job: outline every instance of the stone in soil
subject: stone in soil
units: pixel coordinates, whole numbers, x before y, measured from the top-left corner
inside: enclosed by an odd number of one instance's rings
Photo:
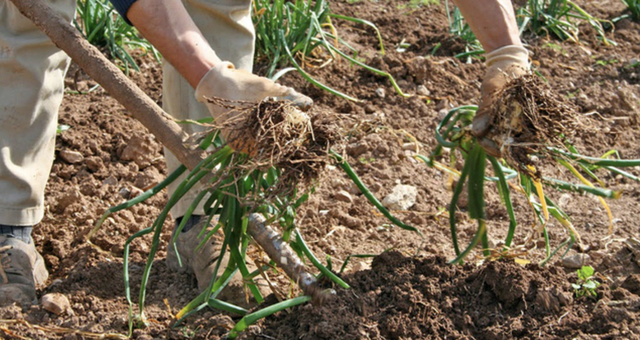
[[[416,203],[417,193],[417,188],[413,186],[409,185],[405,185],[399,184],[394,187],[389,195],[388,195],[382,200],[382,204],[389,209],[394,210],[406,210],[412,207]]]
[[[41,304],[44,309],[48,311],[57,315],[62,314],[66,312],[72,312],[68,298],[64,295],[59,293],[51,293],[44,295],[41,299]]]
[[[590,256],[587,254],[579,253],[581,254],[576,254],[571,256],[567,256],[562,259],[561,263],[565,268],[572,269],[579,269],[583,266],[585,266],[589,264],[590,260]]]

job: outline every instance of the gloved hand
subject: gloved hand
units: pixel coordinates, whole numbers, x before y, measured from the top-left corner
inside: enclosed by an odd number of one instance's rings
[[[495,100],[495,94],[500,90],[511,80],[526,74],[530,71],[530,66],[528,56],[528,52],[523,46],[517,45],[508,45],[495,50],[486,55],[486,60],[487,70],[481,86],[481,103],[472,123],[472,132],[478,139],[480,143],[488,154],[498,157],[500,156],[500,149],[490,140],[483,138],[490,130],[493,122],[493,113],[491,109]]]
[[[206,98],[216,97],[234,101],[259,102],[268,97],[274,97],[279,100],[288,100],[303,111],[308,110],[313,103],[312,99],[288,87],[280,85],[266,78],[258,76],[246,71],[237,69],[231,62],[220,62],[207,72],[198,85],[195,92],[196,99],[206,104],[217,125],[222,126],[221,132],[223,136],[235,150],[250,153],[254,143],[253,136],[248,136],[234,127],[242,127],[243,119],[238,111],[208,102]],[[289,117],[295,122],[309,122],[309,117],[303,112],[295,110],[296,117]]]

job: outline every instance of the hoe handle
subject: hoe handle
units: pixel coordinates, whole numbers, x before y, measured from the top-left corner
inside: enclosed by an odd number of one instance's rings
[[[280,235],[267,224],[265,219],[261,214],[253,213],[249,217],[247,231],[275,263],[284,270],[288,277],[298,284],[299,287],[308,295],[312,297],[314,302],[321,303],[328,294],[318,288],[317,281],[315,277],[307,272],[305,266],[288,243],[283,240]]]
[[[129,79],[95,47],[91,44],[68,22],[40,0],[10,0],[24,16],[32,20],[34,24],[48,36],[55,45],[67,53],[87,74],[101,85],[107,92],[127,109],[135,119],[139,121],[165,146],[176,156],[178,160],[191,170],[204,158],[204,152],[189,150],[182,144],[186,136],[176,122],[152,100],[136,85]]]
[[[108,93],[125,107],[135,119],[139,121],[190,170],[194,169],[206,155],[203,150],[192,150],[186,147],[183,142],[187,137],[178,124],[137,86],[128,78],[95,47],[91,44],[68,22],[40,0],[10,0],[24,16],[30,19],[41,30],[48,36],[55,45],[67,53],[87,74],[101,85]],[[256,223],[250,223],[248,233],[256,236],[256,241],[263,249],[268,250],[268,255],[279,264],[283,262],[283,258],[287,258],[289,263],[302,263],[293,251],[282,251],[284,243],[276,232],[258,221],[263,221],[259,219],[253,219]],[[312,296],[316,295],[314,277],[304,271],[304,267],[296,266],[294,270],[288,270],[287,274],[298,283],[304,292]],[[270,237],[260,237],[266,234]]]

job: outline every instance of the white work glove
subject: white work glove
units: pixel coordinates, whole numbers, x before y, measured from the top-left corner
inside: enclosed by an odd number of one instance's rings
[[[239,111],[208,102],[207,98],[216,97],[232,101],[259,102],[268,97],[274,97],[279,100],[288,100],[303,111],[308,110],[313,103],[312,99],[288,87],[280,85],[266,78],[258,76],[246,71],[237,69],[231,62],[220,62],[206,73],[196,88],[195,95],[197,100],[206,104],[217,125],[222,126],[221,133],[230,146],[236,150],[251,154],[255,143],[254,136],[246,135],[246,132],[240,131],[237,127],[241,127],[244,120]],[[308,122],[309,118],[305,113],[297,110],[292,110],[297,117],[290,117],[297,122]],[[231,102],[226,105],[233,105]]]
[[[529,73],[530,70],[529,55],[528,51],[521,45],[507,45],[491,52],[486,55],[486,60],[487,70],[481,86],[481,103],[472,123],[472,132],[478,139],[480,143],[488,154],[498,157],[500,156],[500,152],[497,146],[490,140],[483,138],[490,130],[493,123],[493,117],[494,113],[490,111],[495,99],[495,94],[505,86],[509,81]]]

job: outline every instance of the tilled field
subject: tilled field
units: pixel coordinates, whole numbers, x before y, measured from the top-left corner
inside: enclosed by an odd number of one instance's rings
[[[376,40],[371,29],[335,20],[342,38],[361,51],[360,57],[371,65],[391,73],[405,92],[422,94],[406,99],[395,94],[389,81],[343,62],[334,62],[321,69],[308,69],[311,74],[333,87],[362,99],[362,103],[347,102],[315,88],[291,72],[281,80],[315,99],[314,113],[331,112],[361,123],[350,135],[344,151],[353,167],[377,197],[386,197],[398,183],[417,188],[417,200],[410,209],[393,213],[422,232],[425,238],[389,225],[339,168],[328,167],[310,198],[298,211],[298,226],[319,259],[329,254],[337,267],[351,254],[384,254],[373,259],[352,259],[343,277],[353,288],[337,291],[337,295],[323,306],[303,305],[268,318],[251,327],[242,337],[257,339],[640,339],[640,246],[639,239],[640,185],[620,176],[602,175],[608,187],[623,191],[622,198],[608,201],[615,219],[613,236],[608,234],[608,217],[599,202],[591,197],[555,191],[547,192],[570,216],[585,246],[574,246],[567,256],[586,253],[602,284],[597,299],[575,298],[571,284],[577,280],[576,272],[557,257],[546,267],[516,264],[512,259],[476,265],[473,258],[461,267],[446,264],[454,255],[445,211],[451,196],[446,174],[413,159],[413,151],[403,148],[409,134],[420,142],[419,152],[427,155],[436,144],[432,131],[449,108],[477,103],[484,67],[481,62],[464,63],[452,57],[463,50],[463,44],[450,36],[444,4],[413,9],[405,6],[409,1],[332,1],[332,10],[370,20],[380,28],[388,51],[383,57],[375,50]],[[2,309],[2,319],[24,320],[41,328],[19,323],[4,323],[0,338],[77,339],[112,333],[127,334],[128,306],[124,297],[122,262],[124,242],[134,233],[151,225],[166,201],[166,192],[108,219],[94,239],[103,252],[85,243],[85,237],[104,210],[157,184],[167,175],[161,145],[102,89],[85,95],[67,94],[60,112],[60,123],[71,127],[57,138],[56,159],[47,189],[47,214],[33,235],[51,273],[47,287],[39,293],[61,293],[70,299],[70,309],[58,316],[35,306],[25,312],[16,306]],[[640,24],[624,18],[608,33],[618,46],[604,46],[589,27],[582,27],[581,45],[525,35],[535,66],[556,91],[578,106],[580,114],[591,116],[597,127],[596,133],[576,131],[575,143],[583,153],[597,157],[614,148],[624,158],[640,158],[640,66],[630,67],[640,54]],[[154,265],[148,291],[146,314],[151,321],[148,328],[134,330],[134,339],[220,339],[238,320],[212,310],[200,312],[178,328],[170,329],[174,315],[198,293],[193,279],[168,271],[163,260],[172,225],[166,222],[159,258]],[[488,231],[493,242],[504,239],[509,220],[495,187],[486,190]],[[161,102],[161,69],[151,58],[141,57],[142,72],[131,76],[155,101]],[[621,1],[575,1],[598,18],[613,19],[625,12]],[[150,237],[133,242],[132,251],[134,297],[150,246]],[[515,240],[521,242],[534,220],[525,199],[514,197],[520,227]],[[88,90],[94,83],[72,66],[67,85],[70,90]],[[463,203],[459,222],[462,242],[469,241],[476,229],[475,222],[466,218]],[[556,246],[567,237],[561,225],[549,225],[551,243]],[[544,257],[544,249],[532,249],[527,258],[535,263]],[[55,332],[56,326],[96,334]],[[559,169],[549,168],[546,173],[566,179]],[[402,41],[411,44],[403,53],[395,50]],[[631,169],[632,174],[640,175],[640,169]]]

